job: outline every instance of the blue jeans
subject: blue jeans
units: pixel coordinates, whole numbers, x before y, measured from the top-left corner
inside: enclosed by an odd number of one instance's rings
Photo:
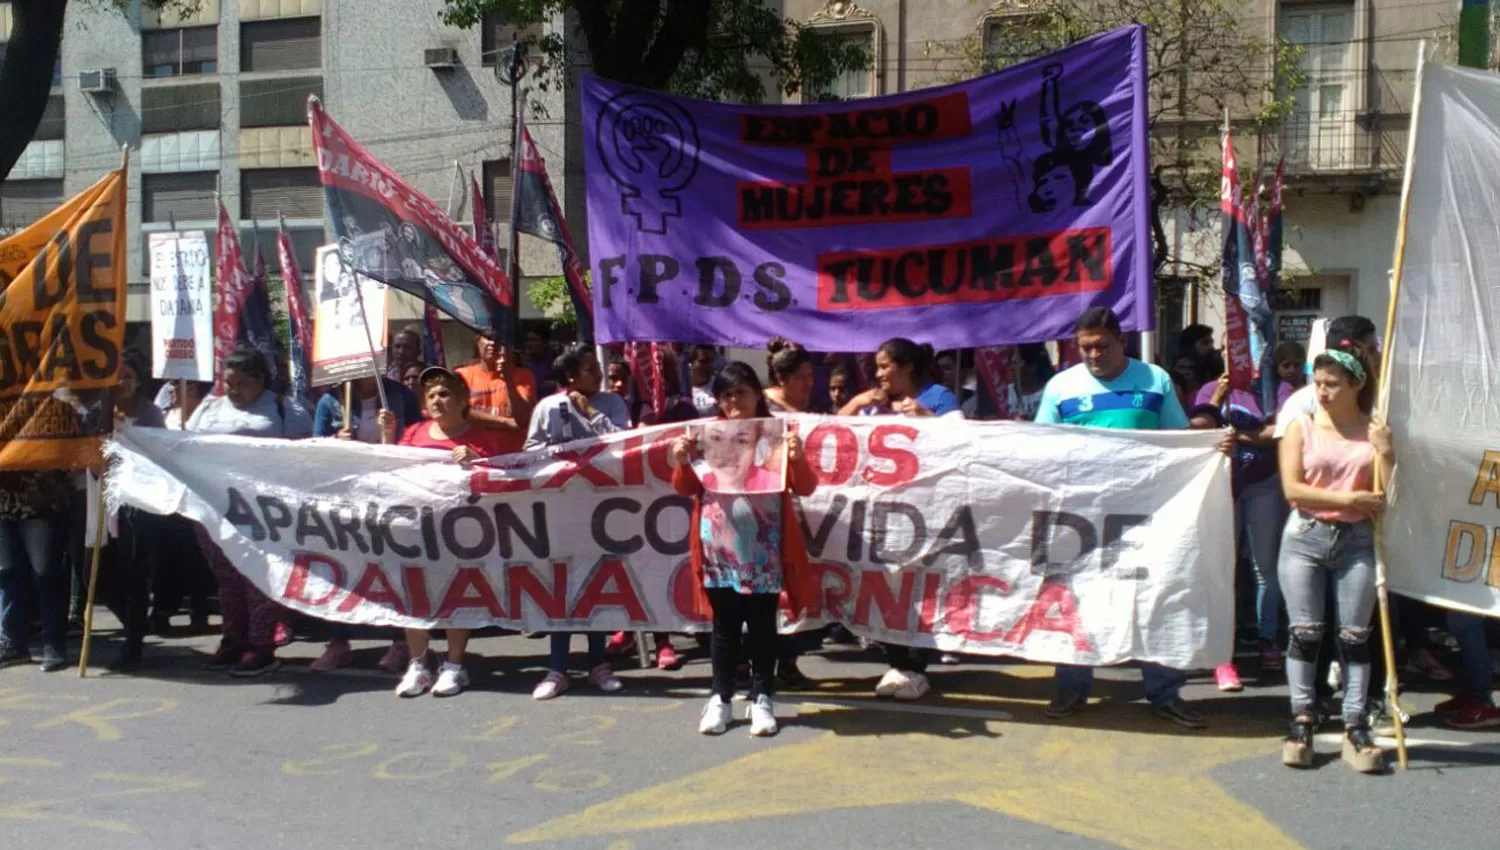
[[[1147,699],[1153,707],[1161,707],[1178,697],[1180,690],[1186,679],[1186,673],[1154,663],[1140,662]],[[1069,665],[1056,665],[1055,678],[1058,690],[1076,693],[1086,698],[1090,694],[1094,676],[1093,667]]]
[[[1281,544],[1280,579],[1288,610],[1290,639],[1286,667],[1293,716],[1314,712],[1316,705],[1316,674],[1319,651],[1327,625],[1326,597],[1332,580],[1338,638],[1344,664],[1343,718],[1348,727],[1363,724],[1371,676],[1371,617],[1376,600],[1373,525],[1368,521],[1350,524],[1320,520],[1295,511],[1288,518]]]
[[[549,667],[553,672],[567,673],[571,639],[574,633],[568,632],[555,632],[550,635],[550,654]],[[607,658],[605,650],[606,634],[602,632],[586,632],[589,669],[606,662]]]
[[[1285,521],[1286,506],[1279,476],[1273,476],[1266,480],[1246,487],[1241,493],[1236,503],[1237,536],[1252,564],[1256,583],[1256,611],[1259,639],[1277,642],[1282,596],[1277,570],[1281,536]]]
[[[1458,642],[1460,654],[1459,686],[1461,695],[1476,699],[1487,705],[1493,705],[1493,670],[1483,617],[1465,612],[1449,609],[1447,613],[1447,628]]]
[[[24,606],[30,584],[34,581],[42,621],[44,645],[60,649],[65,645],[70,590],[66,546],[67,523],[61,514],[42,518],[18,520],[0,519],[0,634],[16,646],[24,648],[28,643],[28,614]]]

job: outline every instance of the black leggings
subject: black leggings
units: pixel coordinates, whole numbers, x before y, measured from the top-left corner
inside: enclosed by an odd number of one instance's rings
[[[928,658],[929,654],[925,649],[894,644],[882,644],[888,665],[898,671],[921,674],[925,674],[928,664]]]
[[[779,594],[742,594],[730,588],[710,588],[706,590],[713,613],[713,629],[711,647],[711,660],[714,692],[726,702],[733,700],[742,628],[747,630],[748,655],[752,669],[751,700],[760,695],[773,696]]]

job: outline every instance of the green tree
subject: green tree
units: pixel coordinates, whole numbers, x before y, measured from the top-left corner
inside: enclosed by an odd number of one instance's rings
[[[560,275],[537,278],[529,282],[527,288],[528,298],[538,311],[552,318],[554,326],[577,327],[577,318],[565,278]]]
[[[0,68],[0,182],[6,178],[34,136],[43,116],[50,93],[53,72],[59,53],[69,0],[11,0],[12,30]],[[187,13],[196,11],[200,0],[141,0],[141,6],[151,9]],[[110,8],[124,13],[135,4],[130,0],[74,0],[73,6]]]
[[[780,15],[759,0],[448,0],[442,17],[447,24],[463,28],[476,27],[485,16],[495,16],[518,28],[533,27],[560,16],[575,21],[593,70],[601,76],[624,83],[705,98],[757,102],[765,99],[767,78],[783,94],[820,90],[844,71],[867,68],[870,59],[862,47],[820,36],[818,32]],[[529,52],[543,56],[543,84],[558,84],[569,66],[566,40],[554,33],[543,36],[530,35],[522,40]]]

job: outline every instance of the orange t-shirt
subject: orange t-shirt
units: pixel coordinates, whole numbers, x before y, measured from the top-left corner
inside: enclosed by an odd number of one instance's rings
[[[512,415],[507,384],[500,372],[492,372],[482,363],[476,363],[453,370],[465,382],[470,391],[470,405],[472,409],[498,416],[508,417]],[[536,402],[536,383],[531,371],[523,367],[515,367],[509,370],[517,395],[528,402]],[[525,441],[527,423],[521,422],[515,431],[498,431],[505,453],[522,451]]]

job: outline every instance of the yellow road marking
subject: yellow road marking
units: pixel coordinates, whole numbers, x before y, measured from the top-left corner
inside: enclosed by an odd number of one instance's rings
[[[1224,791],[1208,774],[1218,766],[1277,752],[1275,731],[1244,724],[1204,735],[1170,734],[1155,719],[1135,724],[1128,714],[1100,722],[1117,721],[1114,729],[961,721],[961,733],[932,734],[932,720],[909,721],[848,711],[818,711],[818,725],[832,730],[810,741],[773,747],[710,769],[620,797],[509,835],[510,843],[550,842],[822,811],[952,800],[1134,850],[1200,850],[1204,847],[1253,850],[1300,850],[1300,846],[1258,812]],[[1139,711],[1129,706],[1110,706],[1114,712]],[[746,798],[757,802],[751,811],[744,804]]]
[[[74,723],[84,726],[94,732],[98,741],[118,741],[123,736],[114,722],[155,715],[175,709],[179,704],[177,700],[164,698],[121,698],[86,707],[36,725],[36,729],[49,729],[68,723]],[[148,707],[129,710],[119,710],[132,705],[143,705]]]

